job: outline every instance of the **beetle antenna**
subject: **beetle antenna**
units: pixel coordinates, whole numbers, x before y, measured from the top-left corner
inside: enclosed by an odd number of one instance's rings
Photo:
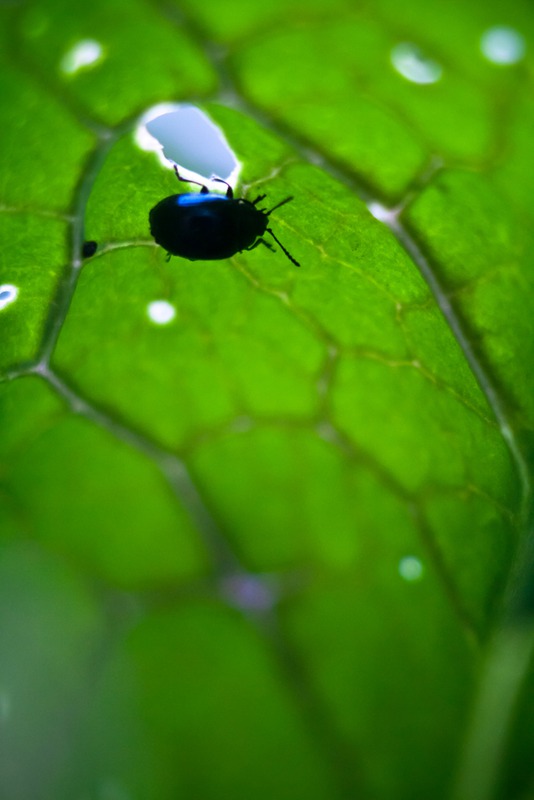
[[[269,215],[275,210],[294,199],[293,196],[290,196],[281,201],[268,211],[264,212],[267,216]]]
[[[300,265],[289,252],[282,244],[270,228],[266,228],[266,229],[274,239],[288,258],[295,266],[300,267]],[[288,199],[277,205],[281,205],[284,203],[294,198],[286,198]]]
[[[207,187],[203,184],[197,181],[190,179],[182,177],[179,173],[178,166],[174,163],[173,166],[177,179],[181,182],[198,185],[201,186],[201,194],[209,193]]]
[[[220,182],[226,185],[227,189],[226,195],[228,199],[233,199],[233,189],[231,185],[225,180],[217,177],[212,177],[211,180],[214,181]]]

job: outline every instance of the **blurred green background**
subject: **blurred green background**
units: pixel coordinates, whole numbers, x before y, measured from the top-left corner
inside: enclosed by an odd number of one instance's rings
[[[0,423],[0,798],[16,800],[534,800],[534,686],[530,587],[531,498],[534,415],[534,208],[534,8],[530,2],[346,0],[211,0],[11,1],[0,6],[0,161]],[[194,102],[217,122],[243,166],[238,196],[267,195],[269,207],[291,194],[295,200],[273,214],[273,228],[302,268],[264,247],[213,263],[166,259],[148,231],[148,210],[178,188],[174,176],[134,140],[140,114],[160,102]],[[163,324],[153,320],[149,308],[159,300],[175,315]],[[83,239],[98,241],[96,256],[81,262]]]

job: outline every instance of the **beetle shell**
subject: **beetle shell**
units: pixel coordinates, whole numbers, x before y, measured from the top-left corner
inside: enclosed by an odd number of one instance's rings
[[[255,207],[253,203],[242,198],[236,199],[214,194],[176,194],[163,199],[150,212],[149,217],[151,233],[157,243],[172,255],[179,256],[192,260],[212,260],[228,258],[250,247],[265,233],[268,220],[267,215]]]

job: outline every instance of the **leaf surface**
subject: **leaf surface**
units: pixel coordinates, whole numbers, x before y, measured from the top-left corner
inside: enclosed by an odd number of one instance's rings
[[[0,579],[0,718],[12,734],[1,793],[7,797],[236,798],[407,800],[523,800],[532,794],[532,652],[530,529],[534,359],[532,76],[533,14],[528,3],[407,3],[285,0],[262,3],[177,0],[168,5],[97,1],[77,10],[56,0],[2,8],[2,63],[0,335],[1,339]],[[148,229],[148,211],[165,196],[185,190],[135,138],[139,115],[163,101],[198,103],[221,129],[242,165],[238,196],[266,195],[265,209],[293,196],[269,218],[274,231],[302,267],[263,247],[215,262],[167,261]],[[508,25],[527,46],[517,64],[497,65],[481,53],[482,34],[496,24]],[[438,77],[421,84],[403,76],[397,46],[413,47],[411,66]],[[161,300],[175,313],[164,325],[154,320],[151,304]],[[95,256],[82,260],[83,241],[98,242]],[[27,711],[32,696],[39,696],[38,714]]]

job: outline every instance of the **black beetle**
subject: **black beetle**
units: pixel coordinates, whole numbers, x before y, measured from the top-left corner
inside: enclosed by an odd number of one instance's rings
[[[219,178],[214,179],[227,185],[226,195],[211,193],[206,186],[195,181],[189,181],[181,177],[175,165],[175,172],[179,181],[201,185],[200,193],[177,194],[165,198],[152,208],[149,214],[150,229],[155,241],[167,251],[169,260],[171,255],[179,256],[192,260],[212,260],[228,258],[244,250],[252,250],[261,243],[274,251],[272,246],[262,238],[266,231],[270,234],[290,261],[298,267],[298,263],[281,243],[268,225],[268,216],[276,209],[293,199],[289,197],[280,202],[268,211],[256,207],[267,195],[260,195],[252,202],[242,198],[234,198],[232,187],[225,181]]]

